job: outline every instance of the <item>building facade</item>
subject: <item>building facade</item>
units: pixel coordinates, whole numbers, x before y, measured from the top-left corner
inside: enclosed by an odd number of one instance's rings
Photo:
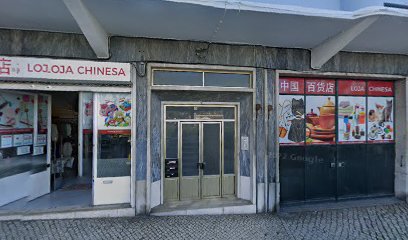
[[[279,206],[320,201],[340,201],[344,199],[390,196],[406,199],[407,190],[406,135],[406,96],[407,56],[393,53],[397,48],[378,47],[378,52],[353,52],[359,45],[358,37],[372,22],[364,19],[353,25],[340,23],[346,30],[313,49],[289,47],[299,43],[290,42],[288,47],[253,44],[239,44],[113,36],[109,38],[108,58],[102,60],[88,35],[27,30],[0,29],[0,52],[3,70],[9,65],[15,77],[1,71],[0,91],[5,104],[1,121],[3,168],[0,184],[11,197],[2,199],[3,213],[8,213],[10,204],[23,198],[31,202],[51,194],[59,194],[61,190],[77,190],[83,186],[91,195],[90,207],[99,211],[98,205],[108,205],[117,215],[152,214],[157,215],[250,213],[279,211]],[[17,114],[11,99],[23,99],[27,97],[34,100],[24,115]],[[27,117],[29,125],[20,128],[7,115],[6,110],[20,123]],[[20,144],[18,137],[31,134],[32,141]],[[25,69],[34,75],[16,73],[18,66]],[[40,164],[32,164],[39,155],[44,159]],[[26,190],[14,188],[16,183],[24,184]],[[350,45],[339,48],[346,40]],[[66,69],[72,65],[73,75]]]

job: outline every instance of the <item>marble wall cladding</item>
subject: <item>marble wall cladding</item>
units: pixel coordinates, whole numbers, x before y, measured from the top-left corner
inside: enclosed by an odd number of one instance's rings
[[[276,181],[276,175],[275,177],[276,169],[276,157],[275,159],[276,154],[275,150],[278,144],[277,139],[277,133],[276,128],[277,130],[276,120],[273,116],[276,108],[275,103],[276,105],[276,96],[273,94],[267,94],[267,104],[273,107],[271,111],[268,111],[267,129],[268,133],[267,138],[267,155],[268,161],[267,159],[268,169],[268,182],[271,183]],[[267,77],[269,80],[267,84],[268,93],[275,93],[276,75],[276,71],[272,70],[267,70]]]
[[[136,136],[134,136],[136,141],[136,180],[146,180],[147,152],[147,103],[147,76],[142,76],[136,75],[136,98],[137,102],[134,104],[136,107]]]
[[[26,31],[1,29],[0,32],[0,54],[5,55],[19,55],[34,56],[49,57],[72,58],[95,59],[96,56],[83,35],[77,34],[56,33],[32,31]]]
[[[266,152],[265,133],[266,135],[265,123],[264,104],[265,100],[264,95],[265,97],[264,91],[265,73],[264,69],[256,69],[256,104],[261,107],[256,113],[256,142],[255,147],[256,159],[256,163],[257,183],[261,183],[265,182],[264,175],[265,177],[265,166],[266,162],[265,161]]]
[[[151,95],[151,117],[150,121],[151,125],[150,142],[151,140],[151,162],[152,182],[160,180],[161,176],[161,126],[162,118],[160,109],[162,101],[179,101],[202,102],[240,102],[240,132],[241,136],[248,136],[250,142],[254,140],[252,124],[253,115],[252,114],[252,94],[248,93],[238,93],[216,92],[198,92],[176,91],[153,91]],[[251,156],[250,151],[241,151],[240,158],[240,171],[242,176],[250,176],[251,168]]]
[[[155,94],[151,94],[151,99],[150,122],[150,141],[151,171],[151,175],[152,183],[161,179],[161,157],[162,153],[161,148],[161,125],[162,121],[161,100],[159,96]]]

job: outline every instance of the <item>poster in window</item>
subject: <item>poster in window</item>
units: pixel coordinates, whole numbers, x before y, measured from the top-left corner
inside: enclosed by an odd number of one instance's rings
[[[279,141],[281,145],[300,145],[304,144],[305,138],[305,132],[304,109],[304,95],[279,95],[278,117],[279,137]]]
[[[338,96],[338,122],[337,120],[338,127],[338,144],[351,143],[365,143],[367,133],[366,128],[366,97]]]
[[[38,95],[38,132],[42,134],[43,134],[47,133],[48,115],[48,103],[49,99],[48,96]]]
[[[90,131],[88,130],[92,130],[93,122],[93,93],[84,93],[86,92],[82,93],[82,118],[82,125],[84,133],[89,133]]]
[[[393,117],[394,105],[394,97],[368,97],[368,110],[367,119],[368,123],[367,136],[368,141],[373,142],[388,142],[394,140],[394,121]]]
[[[0,131],[13,133],[16,128],[20,130],[24,129],[28,130],[33,129],[34,113],[34,96],[25,94],[21,94],[8,92],[0,92]]]
[[[130,129],[131,125],[131,113],[132,109],[131,98],[131,94],[123,93],[113,94],[99,94],[99,100],[97,113],[98,119],[98,129],[103,129],[105,130],[110,129],[114,130],[125,129]]]
[[[306,144],[334,144],[336,135],[335,128],[335,110],[336,105],[334,96],[306,96]]]

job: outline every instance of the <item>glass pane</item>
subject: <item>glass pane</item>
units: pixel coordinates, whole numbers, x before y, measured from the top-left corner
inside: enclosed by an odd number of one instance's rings
[[[83,151],[83,176],[92,176],[92,168],[93,146],[93,136],[92,132],[93,126],[93,93],[82,93],[82,117],[83,139],[83,145],[82,143]]]
[[[203,155],[204,171],[204,175],[220,175],[220,124],[203,124]]]
[[[166,158],[178,158],[178,123],[176,122],[170,122],[166,124]]]
[[[182,172],[183,176],[198,176],[199,170],[197,165],[199,162],[199,124],[183,124],[182,127]]]
[[[231,107],[181,107],[175,106],[176,107],[168,106],[166,109],[166,120],[185,119],[235,119],[235,108]]]
[[[37,155],[39,160],[40,159],[46,162],[46,158],[47,150],[46,144],[47,146],[48,116],[48,110],[49,100],[48,96],[38,95],[38,125],[36,145],[33,149],[33,155]]]
[[[224,73],[218,73],[206,72],[204,76],[205,78],[205,86],[210,86],[231,87],[251,87],[250,85],[251,79],[251,75],[249,74]]]
[[[196,111],[194,113],[194,118],[197,119],[234,119],[235,117],[235,109],[231,107],[198,107]]]
[[[130,156],[131,156],[130,134],[99,134],[99,156],[97,166],[97,176],[100,178],[105,177],[109,177],[130,176],[131,160]]]
[[[224,174],[234,174],[235,151],[235,133],[234,122],[225,122],[224,125]]]
[[[202,86],[202,72],[195,72],[173,71],[164,71],[156,70],[153,77],[154,81],[153,84],[156,85],[172,85],[193,86]]]
[[[194,107],[172,107],[168,106],[167,108],[166,106],[166,119],[170,120],[179,119],[193,119],[194,113]]]

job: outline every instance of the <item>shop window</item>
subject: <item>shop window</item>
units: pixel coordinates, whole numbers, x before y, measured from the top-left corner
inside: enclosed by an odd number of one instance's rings
[[[394,142],[395,134],[394,117],[395,113],[394,82],[390,81],[336,79],[293,78],[280,78],[279,83],[278,122],[278,130],[280,150],[281,188],[282,202],[288,201],[343,198],[387,194],[392,194],[394,177],[395,146]],[[291,160],[297,155],[296,159],[304,159],[302,163]],[[296,195],[292,189],[306,193]],[[300,175],[295,177],[294,172]]]
[[[252,72],[240,72],[224,71],[220,72],[214,71],[197,70],[193,71],[175,70],[172,69],[168,70],[154,69],[152,77],[153,77],[153,86],[181,86],[204,87],[215,87],[238,88],[252,88]]]

